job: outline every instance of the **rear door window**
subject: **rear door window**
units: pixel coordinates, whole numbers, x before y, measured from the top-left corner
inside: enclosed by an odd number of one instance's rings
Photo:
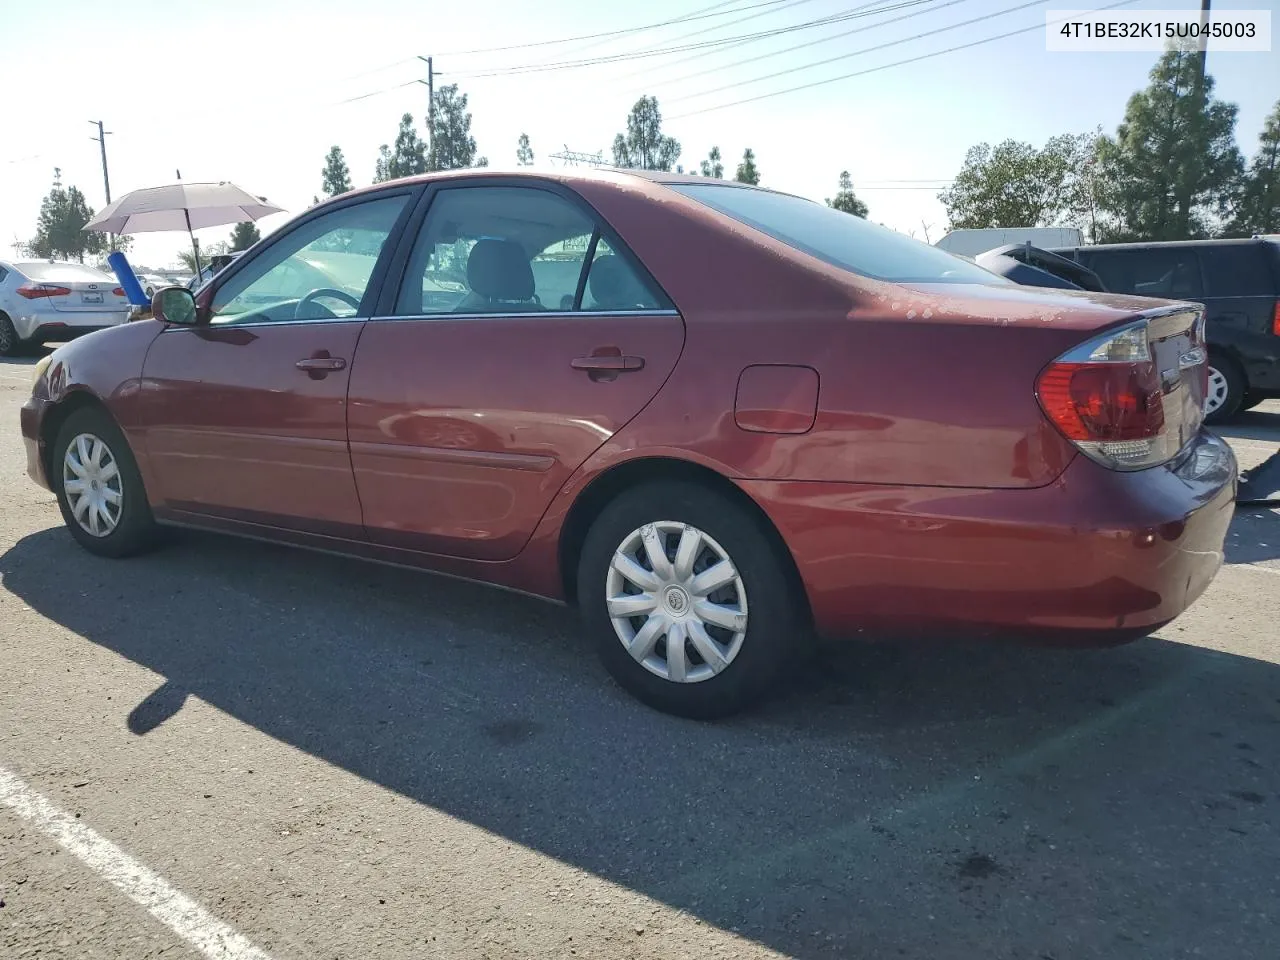
[[[1168,299],[1193,299],[1204,295],[1194,248],[1147,248],[1131,250],[1081,251],[1081,258],[1099,277],[1109,292]]]
[[[1205,275],[1206,295],[1213,297],[1237,297],[1274,296],[1276,291],[1265,249],[1262,243],[1203,246],[1199,252]]]
[[[397,316],[425,316],[435,314],[503,315],[572,312],[631,312],[670,309],[664,297],[639,275],[629,256],[610,247],[593,218],[578,205],[547,189],[500,186],[463,186],[441,189],[431,205],[410,257],[394,310]]]

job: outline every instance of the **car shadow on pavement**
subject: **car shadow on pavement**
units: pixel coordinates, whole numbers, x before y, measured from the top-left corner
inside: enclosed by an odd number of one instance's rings
[[[204,535],[185,535],[159,554],[122,563],[92,559],[58,528],[30,535],[0,557],[4,586],[46,618],[165,677],[164,686],[140,705],[121,704],[119,721],[140,736],[176,715],[189,694],[274,737],[379,785],[795,957],[1027,957],[1264,956],[1275,941],[1275,865],[1280,857],[1280,666],[1155,638],[1114,649],[1073,651],[946,643],[849,648],[826,656],[766,708],[728,723],[700,724],[656,714],[628,698],[606,679],[566,610],[455,581]]]
[[[1270,442],[1280,446],[1280,413],[1269,409],[1255,409],[1237,415],[1228,422],[1212,425],[1212,430],[1224,438]]]
[[[1272,560],[1280,559],[1280,510],[1264,506],[1253,507],[1241,505],[1236,508],[1236,513],[1224,548],[1225,562],[1229,564],[1257,564]]]

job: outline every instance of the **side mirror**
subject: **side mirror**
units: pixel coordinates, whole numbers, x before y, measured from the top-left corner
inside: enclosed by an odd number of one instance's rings
[[[194,325],[197,320],[197,309],[194,297],[190,290],[179,286],[169,286],[156,291],[152,297],[151,306],[153,317],[162,322],[183,325]]]

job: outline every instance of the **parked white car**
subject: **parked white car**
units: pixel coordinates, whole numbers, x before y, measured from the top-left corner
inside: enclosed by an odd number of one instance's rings
[[[54,261],[0,261],[0,357],[19,353],[25,346],[47,342],[65,342],[92,331],[127,322],[130,307],[123,290],[113,276],[84,264]]]

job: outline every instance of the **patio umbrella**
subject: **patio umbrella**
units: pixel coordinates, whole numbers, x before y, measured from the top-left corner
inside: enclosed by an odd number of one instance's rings
[[[229,182],[211,183],[181,183],[132,191],[111,203],[85,225],[84,229],[105,233],[124,234],[186,230],[191,238],[198,273],[200,269],[199,254],[193,231],[200,228],[257,220],[283,209]]]

